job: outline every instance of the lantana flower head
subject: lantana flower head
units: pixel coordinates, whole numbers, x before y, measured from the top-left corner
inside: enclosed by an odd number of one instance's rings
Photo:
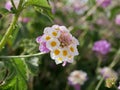
[[[70,31],[64,26],[54,25],[51,27],[47,27],[45,28],[43,33],[45,33],[41,36],[40,36],[36,39],[37,43],[41,44],[40,45],[39,48],[40,46],[39,50],[42,52],[46,53],[50,52],[51,58],[55,60],[56,64],[65,63],[63,64],[64,66],[66,62],[72,63],[74,59],[74,56],[78,55],[77,45],[79,45],[79,43],[77,39],[70,34]]]
[[[96,41],[94,44],[92,49],[94,49],[92,50],[103,55],[107,54],[110,50],[111,49],[111,45],[108,41],[104,40],[98,40],[100,41]]]

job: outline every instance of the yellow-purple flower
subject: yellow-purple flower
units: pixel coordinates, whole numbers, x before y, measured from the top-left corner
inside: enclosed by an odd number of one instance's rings
[[[47,53],[50,52],[51,58],[55,60],[56,64],[58,64],[63,63],[63,67],[66,63],[67,62],[72,63],[74,58],[74,56],[78,55],[77,45],[79,45],[79,43],[77,39],[70,34],[70,31],[64,26],[54,25],[51,27],[47,27],[44,29],[44,33],[41,37],[40,35],[36,40],[38,44],[39,43],[40,44],[40,48],[38,49],[42,52],[43,52]]]
[[[99,71],[100,73],[105,79],[110,78],[114,78],[116,81],[118,78],[118,74],[112,69],[108,67],[103,67],[105,68],[100,68]]]

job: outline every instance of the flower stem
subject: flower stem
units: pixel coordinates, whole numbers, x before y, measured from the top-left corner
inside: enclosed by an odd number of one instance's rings
[[[15,56],[0,56],[0,58],[27,58],[37,56],[44,54],[45,53],[37,53],[35,54],[27,55]]]
[[[97,85],[95,89],[95,90],[99,90],[99,89],[101,85],[104,80],[104,78],[103,76]]]
[[[98,70],[100,67],[102,62],[102,58],[101,55],[98,55],[98,61],[96,70],[96,74],[98,74]]]
[[[23,0],[20,0],[17,11],[18,12],[14,14],[16,15],[14,15],[12,21],[5,34],[3,37],[0,42],[0,51],[3,49],[5,44],[9,38],[10,35],[12,34],[16,24],[18,20],[20,14],[23,8],[22,7]],[[10,1],[12,2],[12,0]],[[12,3],[12,4],[13,4],[14,3]]]
[[[4,49],[4,46],[7,41],[9,37],[12,33],[15,27],[15,25],[18,19],[18,15],[14,15],[13,19],[8,29],[7,30],[7,31],[3,37],[0,43],[0,52],[3,47]]]
[[[117,64],[120,59],[120,49],[119,49],[115,56],[113,62],[108,66],[111,68],[112,68]]]
[[[16,11],[16,7],[13,0],[11,0],[12,5],[15,9]]]

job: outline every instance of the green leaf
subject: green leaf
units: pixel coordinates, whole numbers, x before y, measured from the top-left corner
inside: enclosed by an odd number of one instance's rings
[[[36,57],[33,57],[35,58],[31,58],[30,60],[25,60],[27,67],[31,74],[32,73],[33,75],[37,74],[38,70],[38,60],[40,60]]]
[[[27,88],[26,84],[22,78],[21,79],[20,75],[17,75],[13,78],[6,84],[1,87],[0,90],[27,90]]]
[[[16,73],[19,75],[25,80],[27,79],[27,68],[25,63],[22,59],[18,58],[17,58],[13,60],[13,64],[16,70]]]
[[[0,14],[5,15],[9,13],[10,13],[7,9],[3,8],[0,8]]]
[[[46,8],[50,8],[49,4],[48,4],[47,0],[28,0],[26,3],[26,5],[30,5],[42,7]]]
[[[47,0],[29,0],[26,2],[26,6],[30,6],[31,5],[36,7],[34,9],[39,12],[48,17],[51,22],[53,22],[52,18],[53,20],[53,16],[51,10],[50,5],[49,5]]]
[[[120,11],[120,6],[117,6],[111,9],[110,19],[116,18],[115,17]]]
[[[8,64],[9,68],[12,68],[8,70],[12,70],[8,72],[12,72],[15,74],[11,75],[8,75],[6,78],[5,84],[3,84],[0,88],[0,90],[27,90],[27,69],[26,65],[22,59],[20,59],[16,58],[16,59],[11,60],[11,62],[8,62],[11,64]],[[10,65],[12,66],[9,66]]]
[[[43,8],[41,9],[37,7],[35,7],[35,10],[39,12],[43,15],[47,17],[52,23],[53,21],[53,15],[50,9]]]

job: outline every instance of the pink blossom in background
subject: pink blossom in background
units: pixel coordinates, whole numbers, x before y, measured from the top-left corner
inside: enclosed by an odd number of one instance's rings
[[[111,47],[111,45],[108,41],[104,40],[98,40],[100,41],[96,41],[93,46],[92,50],[103,55],[105,55],[110,51]]]
[[[12,7],[12,4],[10,0],[5,3],[5,8],[9,10],[10,11]],[[16,7],[17,9],[19,2],[19,0],[13,0]]]
[[[115,23],[118,25],[120,25],[120,14],[118,14],[115,19]]]
[[[112,1],[110,0],[96,0],[97,4],[104,8],[109,6],[110,5]]]
[[[5,5],[5,8],[10,11],[10,10],[12,7],[12,5],[10,1],[7,1]]]
[[[26,17],[20,17],[19,20],[20,22],[27,23],[30,21],[30,18]]]

